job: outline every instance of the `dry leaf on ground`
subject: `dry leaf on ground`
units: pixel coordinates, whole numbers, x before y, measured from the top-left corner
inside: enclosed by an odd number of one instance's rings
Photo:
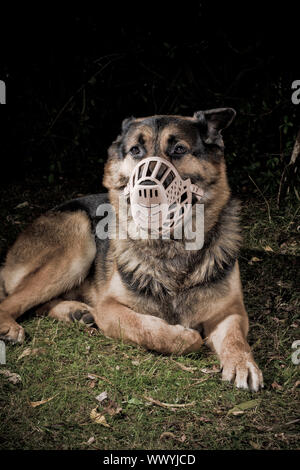
[[[55,395],[54,396],[47,399],[42,400],[34,402],[30,402],[30,404],[32,407],[36,407],[44,404],[50,401],[57,396],[57,394]]]
[[[202,422],[211,422],[211,419],[207,418],[203,416],[199,417],[197,417],[196,420]]]
[[[25,348],[24,350],[18,358],[17,361],[18,361],[22,358],[30,355],[34,356],[33,355],[41,354],[46,352],[46,349],[44,348],[32,348],[34,349],[29,348]]]
[[[296,381],[292,388],[292,390],[294,390],[298,387],[300,386],[300,381],[298,381],[300,380]]]
[[[98,408],[97,407],[91,410],[90,417],[95,423],[100,424],[103,426],[110,428],[110,425],[108,424],[104,415],[103,412],[98,412]]]
[[[122,412],[122,408],[114,401],[109,398],[108,399],[108,395],[107,391],[103,391],[102,393],[97,396],[96,395],[96,400],[100,403],[104,402],[104,400],[106,405],[104,408],[102,412],[102,414],[108,413],[111,417],[112,416],[116,415]]]
[[[29,205],[28,201],[23,201],[25,202],[18,204],[19,205],[15,206],[15,209],[19,209],[29,206]]]
[[[232,414],[236,416],[244,413],[244,411],[254,408],[260,404],[261,400],[262,399],[254,399],[256,400],[252,400],[241,403],[237,405],[228,411],[227,415],[231,415]]]
[[[178,438],[173,432],[170,432],[166,431],[161,434],[160,437],[161,440],[166,439],[173,439],[177,441],[182,443],[185,442],[186,438],[186,436],[187,435],[183,434]]]
[[[0,369],[0,374],[4,375],[8,380],[10,382],[14,384],[16,384],[20,383],[22,379],[21,378],[19,374],[13,373],[6,369]]]
[[[90,437],[86,443],[88,445],[92,444],[95,440],[95,437],[93,436],[91,437]]]
[[[115,403],[116,402],[110,401],[109,405],[104,408],[104,412],[108,413],[110,416],[114,416],[122,412],[122,408]]]
[[[253,448],[257,450],[261,449],[261,445],[258,443],[253,441],[249,441],[249,443]]]
[[[280,390],[281,390],[284,388],[275,381],[271,384],[271,385],[273,389]]]
[[[143,401],[135,397],[132,397],[132,398],[128,400],[128,404],[138,405],[142,405],[144,404]]]
[[[108,398],[108,396],[107,391],[104,391],[95,397],[97,401],[101,402],[100,403]]]

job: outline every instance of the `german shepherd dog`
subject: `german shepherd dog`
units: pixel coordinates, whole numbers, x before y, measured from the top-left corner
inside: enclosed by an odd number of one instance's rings
[[[89,325],[95,323],[106,336],[137,344],[148,349],[171,354],[198,351],[203,343],[202,336],[220,359],[223,380],[234,382],[237,387],[257,391],[263,386],[263,376],[255,362],[246,339],[248,328],[248,318],[244,306],[237,258],[241,241],[239,225],[239,203],[232,198],[227,180],[222,132],[233,120],[236,112],[229,107],[195,112],[194,117],[159,115],[143,118],[128,118],[123,121],[121,133],[109,148],[103,182],[108,194],[86,196],[61,205],[40,217],[21,233],[8,253],[0,274],[0,339],[21,343],[24,339],[24,329],[15,320],[26,311],[39,306],[38,311],[62,321],[80,321]],[[135,223],[129,214],[127,236],[99,239],[96,234],[98,205],[108,201],[115,210],[117,223],[122,226],[119,203],[135,167],[144,159],[154,156],[174,166],[183,181],[189,179],[194,186],[203,192],[200,201],[204,206],[204,243],[201,249],[186,250],[184,240],[160,237],[156,239],[134,238],[130,237],[130,227]]]

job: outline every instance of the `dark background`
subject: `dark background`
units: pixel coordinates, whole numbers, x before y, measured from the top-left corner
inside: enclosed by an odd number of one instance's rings
[[[256,188],[250,178],[255,182],[264,194],[276,195],[284,166],[288,163],[300,122],[300,107],[291,103],[291,83],[300,77],[299,13],[294,5],[285,2],[262,11],[262,5],[252,3],[229,7],[213,2],[177,2],[118,3],[90,5],[84,2],[78,9],[70,5],[67,11],[62,11],[62,6],[47,2],[41,6],[33,8],[16,4],[1,16],[0,78],[7,83],[7,104],[0,107],[1,119],[0,180],[3,187],[17,183],[26,186],[58,185],[63,190],[63,184],[77,185],[87,192],[100,191],[107,147],[118,134],[122,120],[130,115],[173,114],[192,115],[196,110],[227,106],[235,107],[237,114],[235,122],[225,133],[226,152],[231,184],[237,192],[255,192]]]

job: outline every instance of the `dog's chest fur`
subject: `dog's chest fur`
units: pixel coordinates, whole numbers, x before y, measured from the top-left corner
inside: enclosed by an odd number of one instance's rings
[[[238,203],[232,199],[223,210],[216,225],[205,237],[205,243],[202,249],[195,252],[186,250],[182,242],[171,240],[167,241],[153,240],[147,243],[143,242],[128,240],[119,241],[116,245],[115,257],[119,273],[123,283],[136,300],[136,306],[141,312],[159,316],[172,324],[183,323],[183,317],[188,313],[192,316],[197,308],[197,302],[194,297],[199,297],[200,290],[205,296],[209,296],[210,287],[220,284],[220,295],[224,289],[227,275],[232,269],[236,260],[241,240],[238,221]]]

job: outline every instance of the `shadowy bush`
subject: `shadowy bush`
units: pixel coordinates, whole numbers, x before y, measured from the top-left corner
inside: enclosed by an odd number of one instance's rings
[[[6,164],[6,170],[1,172],[4,181],[39,175],[54,183],[61,177],[87,177],[94,181],[101,181],[107,147],[118,134],[122,119],[130,115],[175,114],[192,115],[196,110],[229,105],[237,110],[236,122],[225,132],[226,153],[231,181],[238,190],[256,190],[249,176],[265,192],[272,194],[277,192],[282,171],[289,160],[295,137],[300,124],[298,107],[291,103],[291,84],[296,79],[294,63],[287,57],[284,40],[278,34],[275,23],[271,34],[255,29],[242,25],[239,31],[231,30],[226,21],[216,28],[212,12],[207,11],[200,3],[195,2],[177,16],[178,23],[155,16],[147,19],[143,13],[139,20],[127,16],[125,21],[122,10],[117,17],[94,12],[59,14],[46,10],[37,14],[38,20],[27,18],[14,19],[14,31],[23,38],[4,53],[0,71],[0,78],[6,79],[8,104],[2,131],[2,157]]]

